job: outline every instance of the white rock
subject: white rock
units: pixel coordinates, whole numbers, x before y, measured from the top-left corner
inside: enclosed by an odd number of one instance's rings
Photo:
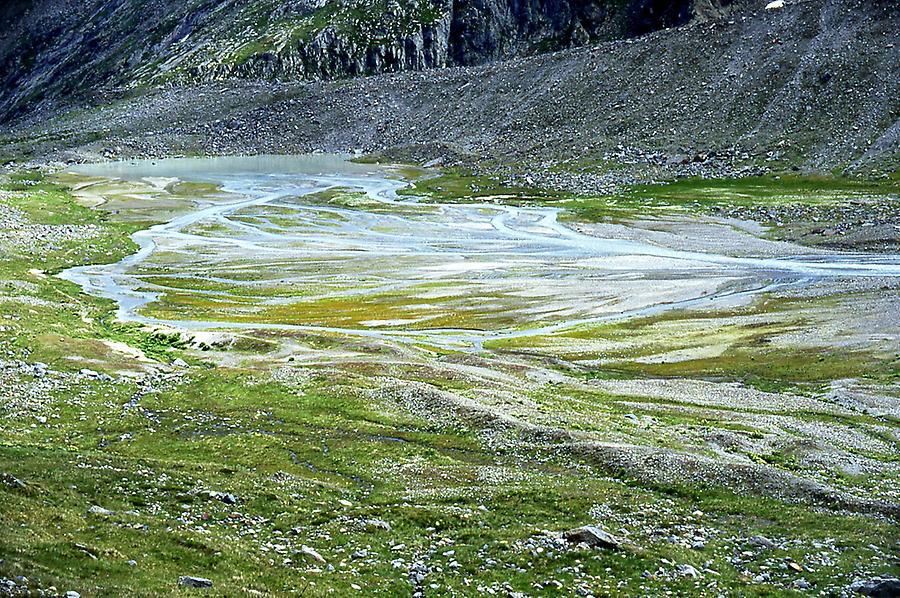
[[[775,0],[768,3],[765,7],[766,10],[776,10],[784,8],[784,0]]]

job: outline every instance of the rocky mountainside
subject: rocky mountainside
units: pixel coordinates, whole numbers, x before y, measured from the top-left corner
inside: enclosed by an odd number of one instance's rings
[[[9,0],[0,9],[3,36],[0,40],[0,121],[34,108],[44,102],[88,95],[99,88],[136,87],[173,83],[190,84],[235,78],[277,80],[319,80],[457,65],[471,65],[607,40],[625,38],[721,14],[734,0],[377,0]]]
[[[863,173],[894,171],[900,157],[900,90],[896,70],[900,60],[900,11],[893,0],[807,0],[790,2],[782,10],[765,10],[762,2],[737,9],[727,16],[635,38],[477,66],[391,74],[332,82],[286,83],[231,81],[121,92],[77,108],[54,120],[41,110],[19,120],[0,140],[0,149],[7,160],[52,155],[61,159],[201,153],[208,154],[327,151],[383,151],[408,145],[424,161],[446,152],[485,164],[510,166],[553,185],[593,188],[638,170],[651,178],[671,173],[726,175],[761,166],[826,173],[847,169]]]

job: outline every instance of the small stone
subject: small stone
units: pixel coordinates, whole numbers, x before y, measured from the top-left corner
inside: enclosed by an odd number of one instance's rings
[[[66,598],[80,598],[80,594],[76,591],[71,590],[66,592],[65,597]]]
[[[114,514],[114,512],[97,505],[93,505],[88,509],[88,513],[96,515],[104,516],[108,516]]]

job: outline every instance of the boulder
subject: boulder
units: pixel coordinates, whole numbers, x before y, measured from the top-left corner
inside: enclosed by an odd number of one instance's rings
[[[209,579],[205,578],[189,576],[181,576],[178,580],[179,585],[197,588],[210,588],[213,586],[213,582]]]
[[[238,503],[238,498],[234,494],[222,492],[214,491],[202,491],[200,494],[205,497],[212,500],[216,500],[224,503],[230,505],[234,505]]]
[[[679,575],[694,578],[698,578],[703,576],[700,573],[696,568],[691,565],[687,564],[680,564],[676,566],[676,571]]]
[[[850,585],[850,589],[860,594],[874,598],[896,598],[900,597],[900,579],[896,578],[880,577],[873,577],[875,578],[864,580],[857,580]]]
[[[28,486],[25,482],[7,473],[0,473],[0,483],[10,488],[17,489],[24,489]]]
[[[620,541],[612,535],[598,527],[588,525],[563,532],[564,539],[569,542],[575,544],[583,543],[593,548],[620,548]]]
[[[391,531],[391,525],[386,521],[379,519],[366,519],[363,523],[366,530],[370,532],[377,531]]]

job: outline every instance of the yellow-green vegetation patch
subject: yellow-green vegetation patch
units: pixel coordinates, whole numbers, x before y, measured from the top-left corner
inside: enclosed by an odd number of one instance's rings
[[[838,379],[860,377],[883,381],[895,380],[898,369],[898,356],[874,349],[868,350],[857,348],[836,349],[823,342],[815,343],[817,323],[808,320],[809,300],[764,298],[745,308],[704,312],[685,310],[672,311],[665,314],[622,321],[588,325],[548,335],[527,336],[485,342],[485,348],[546,355],[579,363],[600,375],[685,377],[738,380],[765,388],[777,389],[797,385],[819,386]],[[809,340],[807,345],[780,341],[781,337],[793,333],[805,334]],[[827,309],[833,298],[816,299],[820,308]]]
[[[423,197],[436,202],[476,202],[493,201],[505,203],[530,202],[536,201],[553,202],[571,199],[573,194],[549,190],[506,184],[496,178],[484,175],[478,175],[466,170],[456,169],[445,169],[438,175],[417,180],[407,187],[398,191],[400,195]]]
[[[435,213],[437,208],[423,204],[419,205],[399,204],[382,201],[370,197],[367,193],[344,188],[333,188],[297,198],[297,203],[337,207],[347,209],[362,210],[377,213],[406,214],[420,214]]]
[[[579,197],[563,205],[569,211],[564,218],[588,221],[635,219],[650,212],[665,212],[704,211],[714,207],[735,206],[836,205],[859,201],[868,201],[900,195],[900,185],[895,181],[873,181],[834,177],[803,176],[786,174],[754,177],[719,179],[685,178],[663,183],[627,186],[618,193],[596,197]]]

